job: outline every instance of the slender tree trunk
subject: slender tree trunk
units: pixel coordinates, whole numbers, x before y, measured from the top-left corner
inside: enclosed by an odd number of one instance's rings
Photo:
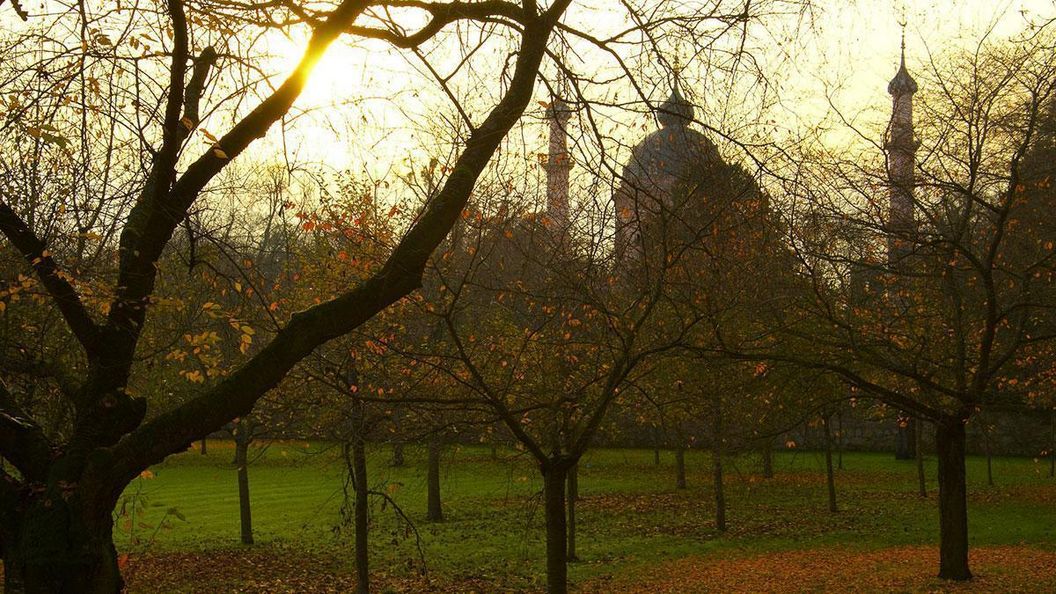
[[[685,449],[680,443],[675,450],[676,472],[676,489],[686,489],[687,487],[685,463]]]
[[[844,470],[843,458],[844,448],[843,414],[843,406],[841,404],[836,413],[837,423],[837,468],[840,470]]]
[[[1050,478],[1056,477],[1056,406],[1050,412],[1050,444],[1049,448],[1050,466]]]
[[[401,442],[395,442],[392,447],[392,456],[390,464],[393,467],[401,467],[405,466],[404,444]]]
[[[551,462],[542,468],[544,483],[544,511],[546,526],[547,580],[547,594],[568,594],[567,576],[567,535],[565,489],[567,478],[567,468],[559,462]]]
[[[362,426],[356,432],[352,447],[353,481],[355,492],[354,520],[355,542],[355,561],[357,576],[357,594],[369,594],[370,585],[369,570],[368,529],[368,488],[365,441],[362,435]]]
[[[831,416],[825,416],[822,421],[824,430],[825,442],[825,450],[826,472],[828,500],[828,508],[830,512],[835,513],[838,511],[836,496],[836,491],[834,478],[833,453],[833,439],[830,424],[831,420]]]
[[[498,450],[497,444],[493,443],[492,443],[490,448],[491,454],[491,458],[493,461],[497,461],[499,459]]]
[[[768,438],[765,442],[761,451],[762,455],[762,463],[763,477],[766,479],[771,479],[774,477],[773,464],[773,453],[772,440]]]
[[[984,427],[983,436],[984,445],[987,467],[987,476],[988,486],[994,486],[992,467],[992,453],[990,439],[990,432],[988,427]]]
[[[940,578],[954,580],[969,580],[972,576],[968,564],[968,535],[965,456],[965,426],[960,418],[943,418],[936,423],[936,452],[938,463],[939,502],[940,518]]]
[[[428,491],[427,520],[433,522],[443,522],[443,517],[440,488],[440,466],[442,449],[442,445],[439,440],[434,440],[429,442],[428,451],[428,468],[427,475]]]
[[[579,561],[576,548],[576,504],[579,498],[578,491],[578,463],[571,467],[568,473],[567,498],[567,530],[568,534],[567,555],[569,562]]]
[[[654,466],[660,466],[660,455],[661,451],[660,444],[660,433],[657,427],[653,427],[652,432],[654,444],[653,451],[653,460]]]
[[[117,553],[112,540],[113,504],[93,505],[69,503],[53,491],[33,497],[26,502],[25,512],[18,519],[20,526],[13,533],[5,530],[3,546],[4,575],[4,593],[48,594],[59,593],[118,594],[124,587],[117,560]]]
[[[208,439],[204,438],[201,440],[200,449],[200,453],[203,457],[207,455],[207,440]]]
[[[910,460],[915,458],[915,428],[916,420],[901,412],[898,421],[898,428],[896,454],[896,459],[901,460]]]
[[[250,441],[246,428],[240,427],[236,430],[235,439],[235,462],[237,470],[241,536],[241,542],[245,545],[252,545],[254,542],[253,538],[250,494],[248,470],[248,450]]]
[[[716,509],[715,514],[716,529],[721,532],[725,532],[727,528],[726,521],[726,504],[724,492],[723,467],[723,424],[721,400],[717,395],[713,400],[713,444],[712,448],[713,466],[713,484]]]
[[[923,423],[918,421],[916,425],[916,459],[918,483],[918,493],[921,498],[927,498],[927,492],[923,453]]]

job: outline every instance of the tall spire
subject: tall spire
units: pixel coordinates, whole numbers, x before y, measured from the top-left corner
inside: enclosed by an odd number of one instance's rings
[[[563,97],[567,92],[567,81],[562,71],[551,102],[546,111],[549,128],[549,147],[547,163],[547,217],[561,229],[567,228],[569,221],[569,184],[571,161],[567,143],[567,126],[572,114],[571,108]]]
[[[911,95],[917,92],[918,86],[916,82],[908,72],[905,59],[905,28],[906,24],[903,20],[900,24],[902,28],[901,39],[901,54],[900,67],[893,79],[889,82],[888,89],[888,93],[894,96],[903,95]]]
[[[888,233],[888,256],[892,263],[902,260],[908,251],[909,235],[916,230],[915,213],[915,154],[919,144],[915,136],[913,116],[913,96],[918,89],[917,84],[909,74],[906,67],[905,48],[905,23],[902,22],[902,36],[900,66],[895,76],[888,85],[888,91],[892,98],[892,113],[887,132],[885,146],[887,157],[889,189]]]

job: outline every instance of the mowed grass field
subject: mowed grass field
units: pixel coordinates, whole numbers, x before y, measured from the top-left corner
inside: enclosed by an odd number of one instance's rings
[[[845,453],[836,478],[840,511],[834,515],[826,510],[824,463],[821,453],[791,450],[775,455],[775,479],[762,479],[757,457],[743,456],[726,460],[729,531],[722,535],[714,529],[710,453],[687,452],[688,490],[675,490],[673,453],[665,452],[657,467],[649,450],[599,449],[587,454],[580,466],[580,500],[577,506],[579,562],[571,564],[570,577],[581,591],[695,591],[690,584],[663,590],[674,574],[692,575],[694,569],[670,564],[691,563],[697,568],[735,559],[769,558],[801,569],[815,557],[839,572],[841,559],[855,558],[882,567],[901,567],[916,582],[891,586],[901,590],[937,587],[929,578],[937,569],[938,530],[933,459],[927,459],[929,498],[917,497],[915,462],[896,462],[890,454]],[[115,533],[132,592],[211,592],[346,591],[353,576],[351,535],[341,518],[345,472],[339,449],[326,444],[281,442],[253,452],[250,479],[255,546],[240,546],[236,475],[230,442],[210,441],[207,457],[193,451],[174,456],[128,488]],[[450,446],[445,452],[441,476],[445,522],[425,523],[425,451],[408,445],[406,467],[390,468],[391,449],[379,446],[369,452],[370,485],[388,494],[412,521],[412,528],[379,498],[372,509],[372,571],[380,592],[483,592],[540,591],[545,580],[540,476],[528,457],[513,450],[500,450],[495,460],[487,447]],[[1048,463],[1027,458],[994,458],[995,487],[987,486],[985,458],[968,459],[971,544],[986,556],[983,575],[1000,577],[990,590],[1056,591],[1056,481],[1048,477]],[[1006,557],[1031,567],[1051,563],[1052,583],[1041,583]],[[817,589],[804,582],[782,581],[780,564],[775,578],[790,591]],[[713,584],[698,591],[729,589]],[[897,558],[884,558],[885,552],[899,551]]]

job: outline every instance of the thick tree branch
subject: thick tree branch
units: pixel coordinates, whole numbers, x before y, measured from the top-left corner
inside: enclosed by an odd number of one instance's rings
[[[358,327],[382,310],[419,287],[428,258],[458,219],[477,180],[505,136],[522,115],[532,96],[538,72],[552,28],[571,0],[558,0],[543,16],[532,19],[525,28],[514,74],[507,92],[482,124],[472,134],[443,187],[396,247],[380,271],[345,294],[295,315],[266,347],[213,389],[142,426],[115,446],[112,472],[129,479],[145,466],[158,462],[190,442],[216,430],[232,419],[247,414],[259,398],[279,383],[289,370],[315,348]]]
[[[5,200],[0,199],[0,230],[31,266],[44,287],[54,300],[70,329],[91,358],[98,349],[99,329],[90,316],[74,286],[67,280],[68,275],[62,271],[48,250],[45,244],[14,211]]]
[[[201,191],[231,160],[239,155],[254,141],[264,136],[273,124],[286,114],[303,89],[313,68],[333,41],[352,23],[368,4],[367,0],[346,0],[314,31],[299,65],[284,83],[241,120],[210,149],[200,156],[172,186],[171,191],[145,196],[133,209],[120,239],[120,270],[116,293],[110,312],[107,329],[113,342],[114,360],[129,363],[145,317],[147,302],[156,281],[156,262],[177,226],[184,218]],[[128,374],[126,366],[119,375]]]
[[[24,477],[32,481],[43,481],[50,461],[51,445],[38,424],[20,409],[5,385],[0,381],[0,455],[11,462]]]
[[[436,3],[428,2],[384,2],[380,4],[392,7],[409,7],[418,8],[428,11],[431,17],[428,23],[414,33],[405,34],[395,30],[361,26],[349,26],[348,32],[355,35],[383,40],[398,48],[414,48],[429,40],[449,24],[459,20],[475,20],[480,21],[500,17],[523,24],[525,12],[519,6],[500,0],[487,0],[473,3],[463,2]]]

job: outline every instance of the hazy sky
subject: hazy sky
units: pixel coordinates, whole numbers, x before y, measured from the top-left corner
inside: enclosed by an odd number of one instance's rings
[[[975,46],[987,31],[993,29],[990,39],[998,42],[1022,32],[1028,23],[1056,15],[1055,0],[855,0],[821,1],[815,3],[812,17],[787,23],[773,23],[765,35],[757,37],[756,50],[763,58],[773,60],[770,76],[782,86],[782,101],[772,114],[778,126],[792,133],[814,126],[831,115],[827,96],[846,115],[863,127],[882,126],[891,104],[885,86],[897,70],[902,18],[906,21],[907,61],[911,72],[921,72],[931,53],[937,55]],[[321,157],[338,166],[347,154],[354,160],[399,154],[418,141],[405,127],[416,125],[415,115],[429,116],[419,112],[399,113],[385,97],[409,97],[421,88],[422,82],[401,59],[342,45],[334,48],[321,64],[300,105],[325,104],[337,97],[362,96],[365,76],[373,98],[362,105],[373,121],[388,129],[368,151],[353,149],[347,153],[319,142],[318,132],[308,132],[312,141],[301,148],[302,158]],[[595,28],[608,29],[622,27],[622,14],[605,2],[586,0],[569,18],[591,22]],[[721,98],[709,94],[708,72],[698,70],[690,79],[692,100],[705,105],[704,113],[714,113]],[[651,125],[644,116],[623,115],[629,143]],[[769,41],[767,35],[778,35],[794,31],[795,39]],[[654,100],[662,99],[667,90],[656,88]],[[535,134],[542,134],[545,126],[537,122]],[[851,139],[851,135],[834,134],[833,139]],[[708,122],[722,129],[722,122]],[[291,63],[297,52],[290,51]]]
[[[773,120],[778,140],[823,123],[834,123],[827,97],[859,126],[882,128],[891,104],[885,87],[898,65],[901,18],[906,20],[907,61],[911,72],[920,73],[930,53],[941,54],[977,44],[985,31],[993,29],[992,39],[999,42],[1023,31],[1028,22],[1056,16],[1056,0],[815,0],[808,17],[789,17],[786,22],[772,22],[754,32],[751,50],[764,64],[769,79],[781,89],[781,102],[757,120]],[[337,42],[320,64],[297,108],[311,108],[352,101],[341,110],[322,109],[289,125],[282,149],[299,161],[321,161],[338,168],[367,169],[375,177],[401,171],[407,161],[421,161],[430,142],[430,129],[451,111],[437,87],[421,74],[421,68],[379,42],[344,41]],[[689,96],[702,107],[701,118],[718,129],[743,128],[746,119],[724,121],[719,115],[731,102],[718,73],[697,67],[686,75]],[[626,16],[614,0],[575,0],[567,21],[599,35],[626,27]],[[601,115],[608,134],[622,143],[632,144],[656,125],[646,116],[611,110]],[[513,134],[524,142],[525,153],[545,150],[542,110],[534,101],[522,127]],[[493,70],[477,74],[486,85],[464,80],[462,91],[469,95],[480,94],[479,106],[492,104],[499,91]],[[274,71],[291,69],[303,48],[303,37],[287,40],[276,35],[273,48],[280,55]],[[586,74],[614,66],[588,54],[574,67]],[[667,95],[665,79],[653,71],[647,90],[657,102]],[[10,10],[1,10],[0,26],[17,30],[22,26]],[[609,89],[595,88],[590,91],[625,98],[631,95],[626,86],[614,85]],[[228,121],[205,122],[215,135],[225,131]],[[832,142],[852,142],[853,135],[831,134]],[[269,143],[278,148],[279,130],[269,135]],[[497,50],[491,58],[493,62],[501,58]],[[537,100],[549,99],[540,92]]]

